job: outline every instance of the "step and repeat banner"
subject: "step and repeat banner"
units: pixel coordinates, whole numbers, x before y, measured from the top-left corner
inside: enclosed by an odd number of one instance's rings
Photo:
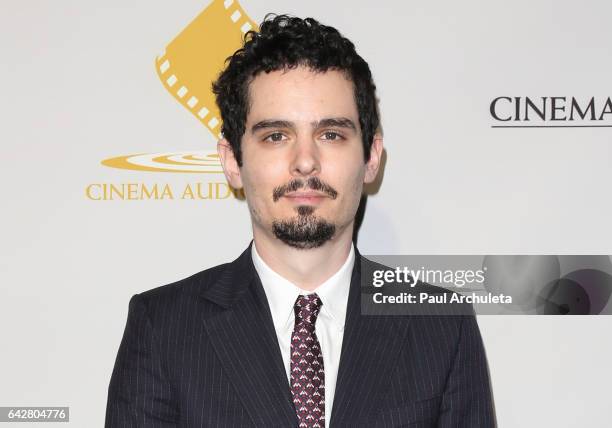
[[[228,58],[268,12],[310,16],[342,31],[371,66],[378,92],[385,145],[382,170],[368,197],[357,243],[361,252],[395,269],[371,278],[373,311],[383,302],[390,312],[404,313],[408,299],[396,291],[384,303],[377,287],[402,280],[409,267],[412,277],[440,271],[438,284],[448,286],[444,272],[452,272],[450,282],[472,280],[463,290],[489,297],[477,316],[488,357],[499,427],[544,427],[607,426],[612,345],[610,341],[612,274],[612,96],[611,3],[605,1],[419,2],[234,0],[97,2],[7,0],[0,7],[2,67],[0,73],[2,219],[0,227],[0,406],[50,407],[62,410],[71,427],[103,425],[108,385],[132,295],[174,281],[239,256],[253,236],[243,194],[227,185],[216,151],[222,122],[210,86]]]

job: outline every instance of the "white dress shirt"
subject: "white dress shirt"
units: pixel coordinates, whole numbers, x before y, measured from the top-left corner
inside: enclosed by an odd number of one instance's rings
[[[255,268],[260,278],[267,298],[285,367],[287,378],[290,384],[290,343],[295,321],[294,308],[295,301],[300,294],[305,295],[315,293],[321,298],[322,306],[315,324],[315,331],[321,347],[325,377],[325,416],[326,426],[331,420],[331,414],[342,345],[350,284],[355,257],[353,244],[347,259],[338,271],[314,290],[308,291],[301,289],[274,271],[262,260],[253,243],[252,248],[252,257]]]

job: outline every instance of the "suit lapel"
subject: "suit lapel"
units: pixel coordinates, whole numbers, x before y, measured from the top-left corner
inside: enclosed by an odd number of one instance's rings
[[[229,265],[216,281],[201,292],[206,301],[216,303],[216,310],[212,315],[207,310],[203,322],[212,346],[217,354],[255,426],[285,427],[298,426],[289,386],[265,293],[253,265],[250,246],[241,256]],[[390,316],[361,316],[361,268],[369,263],[356,252],[347,305],[347,313],[333,408],[332,420],[328,422],[328,426],[363,426],[368,416],[381,406],[388,379],[397,363],[402,347],[406,342],[407,328],[405,319],[400,328],[398,320]]]
[[[405,343],[407,334],[406,321],[400,326],[397,319],[391,316],[369,316],[361,315],[361,266],[368,266],[372,263],[363,258],[357,251],[350,287],[345,328],[332,413],[331,427],[342,426],[363,426],[369,416],[381,405],[392,369],[396,366],[402,347]]]
[[[230,380],[235,388],[255,426],[297,426],[297,419],[293,405],[289,386],[265,293],[252,263],[250,247],[223,272],[218,280],[202,292],[203,297],[217,304],[218,309],[214,315],[205,317],[204,324],[213,348],[218,355]]]

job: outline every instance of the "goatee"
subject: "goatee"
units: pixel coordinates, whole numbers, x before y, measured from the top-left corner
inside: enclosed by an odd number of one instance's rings
[[[320,247],[334,236],[336,226],[314,215],[314,208],[310,206],[297,206],[298,216],[287,220],[277,220],[273,221],[272,226],[273,232],[276,237],[289,246],[300,249],[310,249]]]

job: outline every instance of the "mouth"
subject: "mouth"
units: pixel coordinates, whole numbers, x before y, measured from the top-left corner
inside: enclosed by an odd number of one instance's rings
[[[325,199],[330,197],[327,195],[322,193],[311,191],[297,191],[293,192],[290,192],[282,196],[293,203],[302,204],[317,204],[321,202]]]

